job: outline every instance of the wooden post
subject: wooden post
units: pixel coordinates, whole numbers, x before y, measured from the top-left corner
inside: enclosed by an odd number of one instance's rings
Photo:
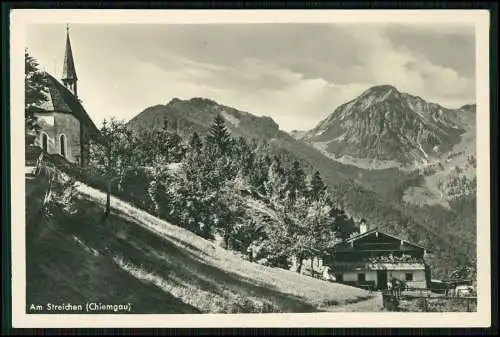
[[[427,298],[425,297],[423,297],[424,301],[424,309],[426,313],[428,310],[427,302]]]
[[[471,298],[467,297],[467,312],[470,312],[470,299]]]

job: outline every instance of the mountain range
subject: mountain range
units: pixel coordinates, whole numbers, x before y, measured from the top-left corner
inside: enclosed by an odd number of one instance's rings
[[[443,254],[454,254],[462,261],[469,261],[475,254],[475,234],[476,228],[475,205],[476,176],[475,126],[476,104],[465,105],[457,109],[450,109],[411,94],[401,92],[391,85],[382,85],[369,88],[358,97],[338,107],[313,129],[288,133],[280,129],[278,124],[270,117],[256,115],[227,106],[206,98],[194,98],[187,100],[174,98],[170,102],[149,107],[126,123],[133,130],[160,128],[166,120],[169,128],[176,130],[179,134],[188,135],[195,131],[202,135],[206,133],[216,115],[221,114],[233,136],[260,140],[302,162],[307,169],[319,171],[325,182],[344,210],[356,219],[364,218],[383,229],[402,235],[418,243],[428,246],[438,247],[437,260],[446,258]],[[455,243],[459,238],[463,245],[457,248]]]
[[[317,169],[330,184],[338,183],[353,176],[359,169],[354,166],[341,164],[323,155],[320,150],[313,148],[309,144],[297,140],[285,131],[280,130],[279,126],[272,118],[265,116],[257,116],[253,114],[220,104],[212,100],[203,98],[194,98],[187,100],[173,99],[165,105],[157,105],[147,108],[132,119],[127,123],[128,127],[136,131],[146,129],[162,127],[167,120],[168,127],[188,137],[193,131],[203,136],[208,131],[210,124],[218,113],[226,120],[226,125],[234,138],[243,137],[250,139],[263,140],[275,148],[276,152],[284,151],[291,154],[307,166]]]
[[[441,189],[436,186],[446,186],[445,182],[458,166],[459,171],[465,172],[468,178],[475,176],[475,144],[475,104],[466,105],[458,109],[448,109],[436,103],[428,102],[420,97],[400,92],[392,85],[382,85],[369,88],[358,97],[342,105],[311,130],[288,133],[280,129],[278,124],[270,117],[256,115],[203,98],[194,98],[187,100],[173,99],[166,104],[150,106],[126,123],[132,130],[149,129],[163,126],[166,120],[170,128],[182,134],[188,135],[195,131],[201,134],[205,134],[216,115],[220,114],[234,137],[263,140],[272,145],[279,151],[285,151],[320,172],[329,186],[353,179],[361,186],[384,196],[396,193],[410,201],[447,204]],[[424,177],[424,182],[410,187],[416,174]],[[385,184],[388,178],[391,186]]]

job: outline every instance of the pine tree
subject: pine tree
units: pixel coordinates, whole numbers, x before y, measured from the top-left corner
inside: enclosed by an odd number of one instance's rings
[[[199,136],[197,132],[193,132],[193,133],[189,142],[190,150],[197,154],[198,154],[201,152],[202,148],[203,145]]]
[[[286,183],[282,172],[282,168],[279,159],[275,157],[268,169],[267,175],[266,179],[264,183],[264,189],[270,201],[276,209],[280,206],[284,206],[284,202],[287,190],[286,189]]]
[[[320,173],[317,170],[313,175],[310,180],[309,193],[310,198],[313,200],[317,200],[325,193],[326,189],[326,187],[321,177]]]
[[[289,174],[288,184],[288,188],[290,195],[290,201],[293,203],[296,199],[301,197],[301,196],[305,195],[306,189],[305,174],[300,165],[299,161],[294,161],[291,170]]]
[[[214,119],[214,123],[210,126],[207,137],[207,143],[211,148],[212,152],[215,156],[228,153],[231,141],[230,133],[226,127],[224,119],[219,113]]]
[[[345,240],[351,236],[351,234],[356,233],[356,226],[354,221],[352,217],[348,217],[345,212],[345,211],[339,208],[332,208],[330,213],[331,217],[335,220],[334,225],[334,230],[338,235],[341,240]]]

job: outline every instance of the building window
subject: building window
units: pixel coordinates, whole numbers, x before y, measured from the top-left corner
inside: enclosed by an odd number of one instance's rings
[[[60,155],[64,157],[66,157],[66,136],[63,134],[61,134],[60,137]]]
[[[336,273],[335,276],[336,281],[339,282],[343,282],[343,274],[341,273]]]
[[[413,273],[409,272],[411,273],[405,273],[405,280],[408,281],[413,281]]]
[[[48,152],[48,137],[46,133],[42,133],[42,149],[46,152]]]
[[[366,279],[365,273],[358,273],[358,280],[359,282],[363,282],[367,280]]]

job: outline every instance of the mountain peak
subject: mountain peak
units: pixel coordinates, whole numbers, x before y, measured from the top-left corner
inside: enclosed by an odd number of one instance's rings
[[[372,86],[363,93],[380,94],[385,94],[392,91],[393,92],[399,93],[399,92],[395,86],[387,84],[383,84],[381,85]]]
[[[400,92],[392,85],[383,84],[369,88],[358,97],[336,109],[328,118],[324,120],[304,137],[308,142],[317,143],[321,149],[331,154],[344,155],[360,159],[395,161],[402,163],[425,162],[446,152],[460,140],[460,135],[463,131],[453,114],[444,109],[440,105],[427,102],[420,97]]]
[[[176,103],[180,102],[189,103],[197,105],[201,105],[206,104],[211,105],[215,105],[218,103],[210,99],[201,97],[194,97],[187,100],[184,100],[177,97],[173,97],[167,104],[167,105]]]
[[[201,97],[194,97],[190,99],[189,98],[189,102],[199,104],[217,104],[216,102],[210,99]]]
[[[179,102],[183,101],[182,100],[176,97],[172,98],[167,104],[167,105],[172,104]]]
[[[158,105],[149,107],[129,121],[128,125],[132,130],[153,129],[162,126],[165,119],[178,130],[190,134],[194,131],[201,135],[206,133],[216,115],[219,114],[226,120],[228,128],[235,137],[274,139],[280,133],[279,126],[272,118],[265,116],[257,116],[219,103],[211,99],[200,97],[194,97],[186,99],[182,99],[175,97],[170,100],[166,105]]]

